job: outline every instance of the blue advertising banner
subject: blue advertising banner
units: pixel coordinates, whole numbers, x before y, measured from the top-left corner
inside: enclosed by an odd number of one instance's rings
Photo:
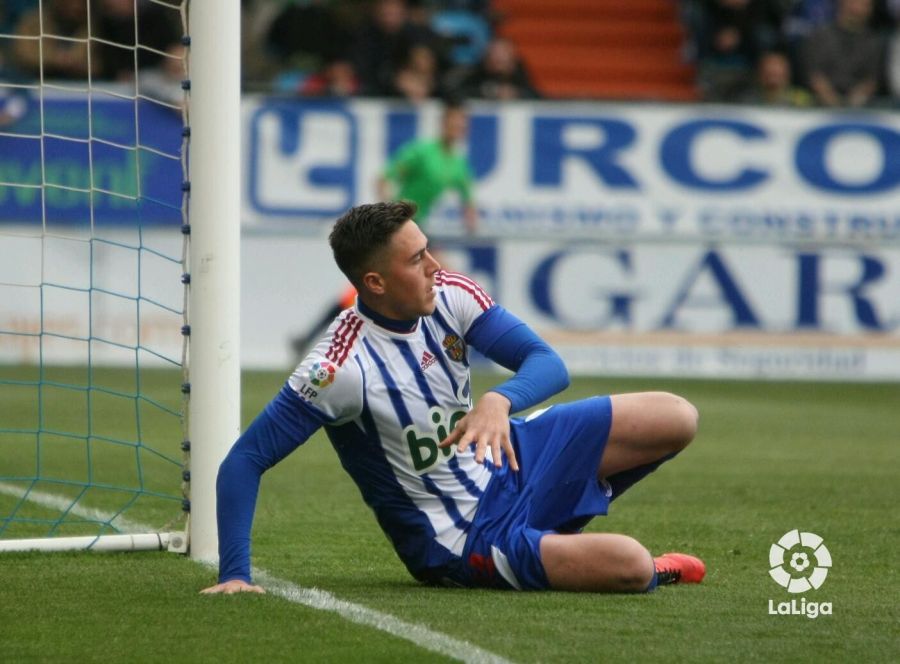
[[[0,128],[0,222],[31,225],[38,224],[86,227],[92,225],[176,225],[181,223],[182,185],[181,147],[183,126],[180,113],[145,100],[130,101],[96,92],[92,95],[76,94],[28,98],[24,114],[17,120]]]
[[[900,118],[891,114],[756,109],[744,107],[674,106],[534,102],[502,105],[473,104],[466,152],[475,176],[481,235],[503,237],[524,232],[535,236],[615,238],[701,238],[709,240],[881,242],[900,240],[900,159]],[[176,224],[180,222],[182,121],[179,113],[145,100],[134,102],[94,92],[93,97],[71,95],[29,100],[26,113],[16,123],[0,127],[0,222],[63,224],[67,225]],[[371,100],[329,101],[247,97],[243,103],[242,218],[247,226],[318,232],[351,205],[377,198],[375,183],[391,154],[410,139],[437,134],[441,109],[436,103],[416,107]],[[458,206],[450,193],[431,215],[430,233],[440,235],[461,233]]]
[[[900,116],[884,112],[771,109],[731,106],[532,102],[499,105],[471,104],[469,138],[462,147],[473,169],[482,236],[502,237],[524,233],[543,237],[648,238],[700,238],[713,240],[879,242],[900,240]],[[377,198],[375,183],[392,154],[409,139],[437,135],[441,107],[427,103],[415,108],[376,100],[322,101],[249,98],[244,101],[245,185],[243,219],[250,226],[308,229],[331,221],[349,206]],[[457,203],[451,194],[432,212],[428,230],[434,235],[462,232]]]

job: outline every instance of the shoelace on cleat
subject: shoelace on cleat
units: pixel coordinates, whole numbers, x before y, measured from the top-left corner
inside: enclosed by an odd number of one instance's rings
[[[657,574],[657,585],[665,585],[677,583],[681,577],[681,571],[676,569],[666,568],[656,570]]]

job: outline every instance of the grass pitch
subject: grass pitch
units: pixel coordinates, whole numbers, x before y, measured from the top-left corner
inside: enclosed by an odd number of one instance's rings
[[[524,593],[423,588],[408,576],[321,433],[264,477],[254,530],[254,565],[300,586],[322,588],[342,598],[464,640],[516,662],[751,661],[900,661],[900,609],[896,558],[900,537],[896,506],[900,497],[900,386],[597,379],[575,379],[564,400],[602,393],[665,388],[694,401],[701,413],[700,433],[691,448],[617,501],[608,517],[596,519],[589,528],[632,534],[653,551],[684,550],[705,558],[709,574],[701,586],[664,588],[645,596],[608,596],[555,593]],[[4,661],[374,661],[440,661],[445,658],[402,639],[270,595],[201,597],[196,591],[214,582],[214,572],[173,554],[7,554],[0,557],[0,658]],[[821,535],[831,553],[834,565],[821,589],[804,594],[807,602],[831,602],[833,616],[769,615],[768,606],[793,599],[768,576],[768,547],[795,527]],[[245,375],[243,412],[245,425],[281,386],[284,374],[254,373]],[[0,476],[12,456],[0,446]],[[476,394],[493,383],[489,375],[476,381]],[[3,418],[12,418],[19,407],[6,401]]]

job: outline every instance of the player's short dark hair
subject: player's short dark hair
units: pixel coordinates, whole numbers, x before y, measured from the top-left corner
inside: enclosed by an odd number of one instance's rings
[[[359,289],[362,277],[371,267],[372,257],[388,245],[393,235],[409,220],[413,218],[417,210],[416,204],[410,201],[394,201],[360,205],[350,209],[337,220],[329,236],[329,242],[337,265],[352,283]]]
[[[450,112],[456,111],[467,112],[467,106],[464,98],[457,96],[448,96],[443,99],[443,114],[445,115]]]

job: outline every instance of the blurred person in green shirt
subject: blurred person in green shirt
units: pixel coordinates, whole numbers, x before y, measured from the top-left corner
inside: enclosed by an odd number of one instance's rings
[[[382,200],[400,199],[413,201],[419,208],[414,220],[423,230],[427,224],[430,211],[447,189],[457,190],[463,205],[463,219],[466,231],[470,234],[475,234],[478,220],[472,194],[473,177],[467,159],[458,149],[468,134],[468,114],[461,104],[448,102],[443,112],[440,136],[436,139],[416,139],[402,145],[391,159],[384,173],[377,182],[378,193]],[[305,333],[292,337],[290,345],[297,358],[304,356],[326,329],[328,325],[343,309],[353,305],[356,295],[355,289],[350,285]],[[429,249],[434,256],[437,252],[433,249]]]
[[[378,180],[378,193],[382,200],[402,199],[417,203],[418,213],[415,221],[424,229],[433,206],[448,189],[457,190],[463,206],[463,219],[467,233],[474,233],[477,228],[477,212],[472,196],[473,180],[471,169],[466,158],[458,148],[468,134],[468,116],[464,107],[456,103],[448,103],[443,112],[440,136],[435,139],[416,139],[402,145],[392,157],[384,173]]]

